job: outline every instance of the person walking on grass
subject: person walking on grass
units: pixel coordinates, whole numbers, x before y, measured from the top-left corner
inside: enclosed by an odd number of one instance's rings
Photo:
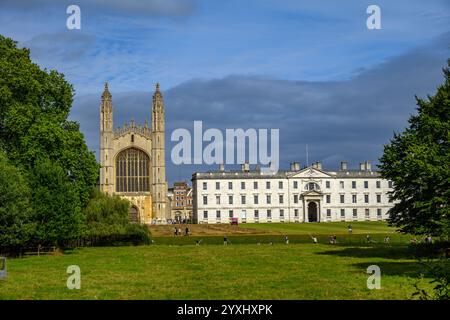
[[[229,241],[228,243],[228,240],[227,236],[224,236],[223,242],[224,240],[224,245],[228,245]]]
[[[285,243],[288,244],[289,244],[289,239],[287,235],[285,237]]]
[[[352,225],[350,225],[352,224],[348,225],[348,233],[351,234],[352,234]]]
[[[371,238],[369,234],[367,234],[366,237],[366,241],[367,243],[371,243]]]
[[[185,229],[185,236],[189,236],[189,229],[187,226]]]

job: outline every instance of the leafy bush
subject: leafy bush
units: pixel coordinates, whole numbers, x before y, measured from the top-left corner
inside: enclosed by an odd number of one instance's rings
[[[446,258],[437,261],[421,262],[421,263],[426,269],[425,273],[421,274],[419,279],[414,286],[416,290],[412,297],[417,297],[422,300],[450,300],[450,260]],[[432,286],[432,290],[428,290],[420,287],[420,283],[424,281],[423,280],[425,275],[431,278],[429,282]]]
[[[148,229],[145,225],[130,223],[129,216],[130,203],[126,200],[122,199],[116,195],[112,196],[104,193],[97,189],[92,190],[91,199],[84,211],[86,217],[87,231],[84,238],[87,243],[91,245],[116,245],[126,243],[140,244],[141,243],[149,243],[149,233]]]

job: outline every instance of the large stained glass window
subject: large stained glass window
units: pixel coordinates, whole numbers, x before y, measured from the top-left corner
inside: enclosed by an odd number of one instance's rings
[[[150,191],[149,179],[150,173],[150,159],[146,153],[136,148],[129,148],[117,154],[116,161],[116,192],[141,192]]]

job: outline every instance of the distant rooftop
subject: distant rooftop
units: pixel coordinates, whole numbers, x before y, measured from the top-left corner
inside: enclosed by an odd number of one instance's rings
[[[236,179],[248,178],[249,179],[254,178],[254,179],[258,178],[277,179],[286,178],[309,169],[313,169],[337,178],[377,178],[381,177],[380,173],[371,169],[371,165],[369,161],[360,164],[359,169],[347,169],[347,162],[341,162],[341,169],[337,170],[324,170],[320,162],[313,163],[311,166],[301,168],[299,163],[291,163],[291,166],[289,170],[279,170],[275,173],[261,171],[258,167],[251,170],[249,164],[242,164],[242,170],[225,170],[224,165],[219,165],[219,170],[212,170],[204,172],[197,172],[192,175],[192,179],[215,179],[219,178]]]

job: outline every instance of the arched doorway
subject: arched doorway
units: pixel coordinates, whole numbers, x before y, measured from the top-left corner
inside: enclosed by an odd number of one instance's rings
[[[135,206],[131,206],[130,209],[129,213],[129,217],[131,222],[139,222],[139,217],[138,210]]]
[[[181,223],[182,217],[182,213],[180,211],[176,211],[175,216],[175,220],[177,223]]]
[[[318,220],[318,210],[317,203],[312,201],[308,203],[308,221],[311,222],[317,222]]]

